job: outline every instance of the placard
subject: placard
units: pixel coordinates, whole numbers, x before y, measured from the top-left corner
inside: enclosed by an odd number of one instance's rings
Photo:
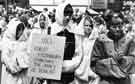
[[[36,77],[48,79],[52,79],[59,80],[61,79],[62,66],[63,62],[64,51],[65,41],[65,37],[54,36],[41,34],[35,33],[33,33],[31,37],[30,44],[30,50],[31,54],[29,55],[31,55],[30,62],[30,67],[28,71],[28,75],[34,77],[32,76]]]

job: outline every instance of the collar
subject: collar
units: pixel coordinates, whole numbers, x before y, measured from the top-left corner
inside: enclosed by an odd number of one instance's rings
[[[56,23],[53,24],[51,30],[52,28],[51,33],[52,34],[56,34],[61,31],[64,31],[64,29],[67,29],[68,31],[73,33],[73,26],[69,25],[65,26],[60,25]]]

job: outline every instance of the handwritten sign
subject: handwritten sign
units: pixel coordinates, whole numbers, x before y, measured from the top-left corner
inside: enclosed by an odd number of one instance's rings
[[[65,41],[65,37],[52,36],[48,35],[40,34],[37,33],[33,33],[31,38],[30,45],[31,57],[30,62],[31,60],[30,65],[30,67],[28,71],[28,75],[31,76],[37,77],[41,78],[50,79],[60,80],[61,76],[63,60],[64,52]]]

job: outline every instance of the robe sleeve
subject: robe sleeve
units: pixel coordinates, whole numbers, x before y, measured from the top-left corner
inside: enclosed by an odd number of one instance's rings
[[[71,59],[73,60],[64,60],[63,67],[62,71],[63,69],[63,72],[74,72],[74,70],[78,67],[79,67],[80,64],[83,58],[82,51],[82,43],[81,36],[77,35],[75,35],[75,43],[76,41],[75,48],[75,53],[73,58]]]
[[[21,70],[19,66],[18,65],[16,56],[14,56],[14,54],[15,50],[14,50],[17,43],[15,41],[11,41],[7,42],[9,41],[4,41],[4,45],[2,49],[2,62],[11,73],[15,73]],[[6,43],[5,44],[5,42],[6,42]]]

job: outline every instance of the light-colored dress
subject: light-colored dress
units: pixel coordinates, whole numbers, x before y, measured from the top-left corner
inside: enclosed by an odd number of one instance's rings
[[[24,30],[22,35],[19,40],[16,40],[15,38],[16,34],[16,30],[17,26],[21,23],[19,20],[16,19],[12,21],[8,24],[8,28],[5,33],[2,41],[3,44],[2,49],[2,77],[1,84],[30,84],[30,82],[31,78],[27,76],[28,61],[27,48],[26,50],[27,43],[25,42],[27,38],[26,34],[25,33],[26,30]]]

